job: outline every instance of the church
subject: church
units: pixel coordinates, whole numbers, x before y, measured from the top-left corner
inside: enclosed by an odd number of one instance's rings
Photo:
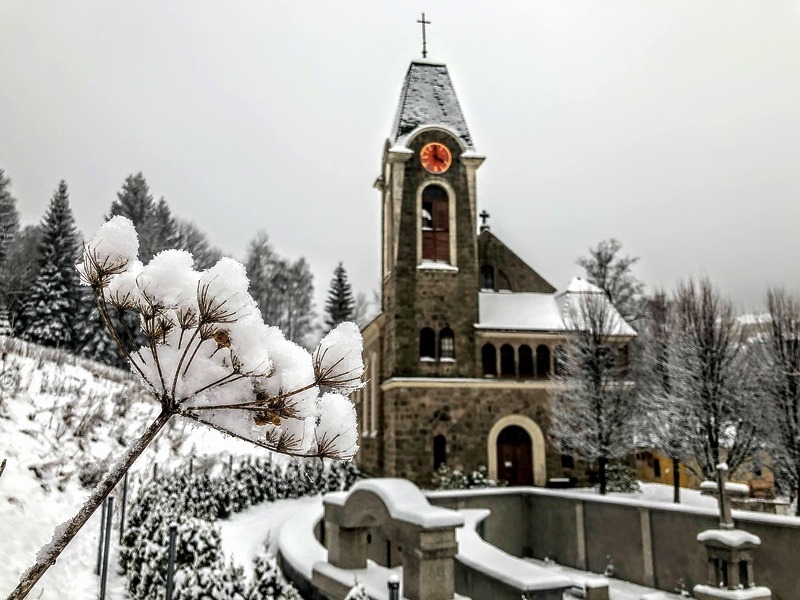
[[[463,114],[446,65],[426,60],[413,60],[406,73],[390,134],[383,147],[382,170],[375,183],[382,202],[382,304],[380,314],[363,329],[366,385],[354,395],[360,426],[359,468],[368,475],[406,478],[428,487],[434,472],[442,463],[468,472],[486,464],[490,477],[508,481],[512,485],[543,485],[568,477],[586,478],[585,466],[556,451],[548,441],[549,409],[567,329],[563,317],[566,306],[580,294],[599,293],[599,289],[577,278],[561,293],[509,248],[486,226],[487,213],[477,214],[478,172],[485,159],[478,151]],[[627,324],[618,337],[622,345],[636,334]]]

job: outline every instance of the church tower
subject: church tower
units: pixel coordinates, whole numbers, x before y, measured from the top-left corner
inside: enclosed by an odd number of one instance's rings
[[[382,192],[382,312],[386,319],[383,334],[381,379],[396,377],[472,377],[476,369],[474,324],[478,321],[478,250],[476,228],[476,171],[485,159],[477,154],[447,69],[444,64],[427,61],[412,61],[406,73],[394,122],[383,152],[382,174],[375,185]]]

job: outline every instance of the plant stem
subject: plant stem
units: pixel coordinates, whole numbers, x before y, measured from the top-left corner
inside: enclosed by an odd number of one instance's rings
[[[50,543],[43,547],[37,555],[35,563],[23,574],[16,589],[8,596],[7,600],[21,600],[25,598],[44,573],[54,564],[61,553],[84,525],[133,464],[173,415],[171,412],[162,411],[141,437],[130,445],[114,465],[108,470],[79,511],[73,518],[57,527]]]

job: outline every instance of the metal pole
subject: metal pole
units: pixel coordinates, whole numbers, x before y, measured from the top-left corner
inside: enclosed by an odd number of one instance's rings
[[[389,600],[399,600],[399,592],[400,584],[399,577],[394,573],[389,576],[388,582]]]
[[[126,513],[126,509],[128,486],[128,472],[126,472],[123,481],[123,491],[121,507],[120,528],[119,539],[121,544],[123,538],[124,532]]]
[[[110,541],[112,525],[113,509],[113,504],[114,498],[110,495],[107,499],[106,521],[104,545],[103,561],[101,575],[100,600],[105,600],[106,596],[107,575],[110,545]]]
[[[102,505],[102,510],[100,522],[100,533],[98,543],[97,561],[96,563],[95,574],[100,576],[102,560],[103,552],[103,543],[105,534],[106,508],[107,506],[105,500]]]
[[[170,531],[168,557],[168,562],[166,582],[166,591],[165,600],[172,600],[173,592],[173,579],[176,548],[177,528],[177,524],[174,523],[170,525]]]
[[[153,467],[153,475],[154,479],[157,479],[158,477],[158,463],[154,463]]]
[[[193,463],[194,457],[192,456],[190,458],[189,469],[189,473],[190,479],[193,475]]]

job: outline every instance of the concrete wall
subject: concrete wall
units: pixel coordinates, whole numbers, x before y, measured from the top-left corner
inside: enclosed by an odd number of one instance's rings
[[[563,565],[603,573],[611,556],[618,578],[672,592],[682,578],[688,590],[698,583],[706,583],[707,568],[704,546],[695,540],[700,531],[718,526],[718,514],[713,510],[618,498],[605,498],[582,492],[559,492],[537,488],[515,488],[498,491],[428,492],[431,504],[453,508],[489,508],[493,514],[484,523],[483,536],[487,541],[516,556],[551,557]],[[771,588],[774,600],[797,600],[800,596],[800,574],[796,569],[797,550],[800,546],[800,519],[734,511],[736,526],[759,536],[763,544],[755,553],[755,583]]]

